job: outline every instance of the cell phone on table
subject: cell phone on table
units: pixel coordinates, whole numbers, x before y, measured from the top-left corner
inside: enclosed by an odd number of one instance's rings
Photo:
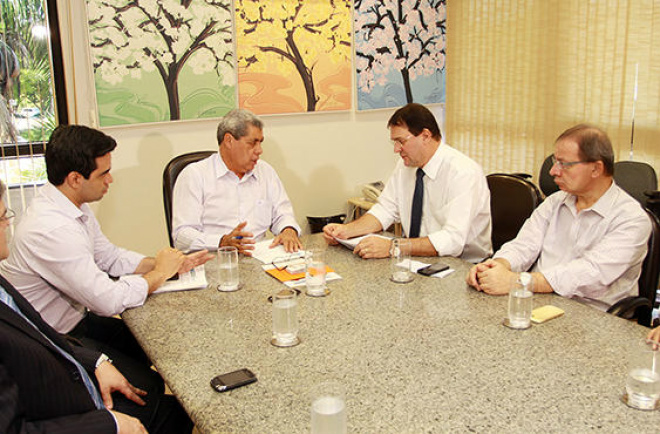
[[[244,368],[235,371],[219,375],[213,378],[210,383],[214,390],[218,392],[223,392],[243,386],[257,381],[256,375],[248,369]]]
[[[432,276],[432,275],[445,270],[449,269],[449,265],[439,262],[438,262],[422,268],[418,269],[417,272],[418,273],[425,276]]]

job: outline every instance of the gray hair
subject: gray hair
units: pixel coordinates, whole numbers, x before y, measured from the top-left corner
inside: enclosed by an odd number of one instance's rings
[[[222,142],[226,133],[228,133],[237,139],[240,139],[248,134],[248,125],[251,125],[263,131],[263,122],[256,115],[249,111],[244,109],[234,109],[225,115],[220,121],[217,128],[217,138],[219,146]]]

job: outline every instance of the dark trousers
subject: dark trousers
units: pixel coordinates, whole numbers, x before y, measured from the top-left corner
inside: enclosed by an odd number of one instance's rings
[[[113,393],[114,409],[137,418],[141,421],[150,434],[186,434],[192,431],[193,424],[188,416],[174,396],[164,394],[164,382],[158,373],[151,369],[152,363],[126,325],[121,319],[115,318],[101,317],[90,312],[68,335],[79,341],[86,347],[102,352],[110,357],[117,368],[133,385],[149,392],[145,398],[146,406],[140,406],[129,400],[119,393]]]
[[[106,317],[101,317],[89,312],[68,335],[80,341],[84,346],[104,353],[116,362],[115,365],[119,366],[127,357],[130,362],[136,362],[145,366],[150,367],[152,363],[124,322],[120,318]]]

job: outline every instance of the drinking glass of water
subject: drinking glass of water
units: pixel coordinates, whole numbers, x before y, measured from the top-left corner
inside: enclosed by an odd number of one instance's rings
[[[218,291],[228,292],[238,290],[240,286],[239,283],[238,255],[238,248],[231,246],[221,247],[217,249],[218,275]]]
[[[347,434],[347,414],[344,388],[337,382],[331,381],[319,384],[312,389],[311,398],[311,434]]]
[[[391,275],[390,280],[396,283],[408,283],[413,281],[414,275],[410,268],[410,258],[411,244],[409,239],[403,238],[396,238],[392,240],[390,252],[391,260]]]
[[[629,369],[626,384],[626,391],[623,397],[624,402],[631,407],[642,410],[654,410],[658,408],[660,403],[660,349],[657,343],[649,341],[645,339],[641,339],[634,343],[630,356]]]
[[[528,329],[531,325],[531,318],[533,294],[533,282],[531,274],[523,272],[516,275],[512,280],[508,303],[508,327],[516,329]]]
[[[273,336],[271,340],[272,345],[280,347],[288,347],[297,345],[300,341],[298,337],[297,298],[297,294],[292,288],[279,289],[272,297],[273,313]]]
[[[326,266],[324,258],[326,252],[322,249],[308,249],[306,252],[306,272],[305,276],[306,290],[307,295],[315,297],[321,297],[325,296],[329,293],[326,287]]]

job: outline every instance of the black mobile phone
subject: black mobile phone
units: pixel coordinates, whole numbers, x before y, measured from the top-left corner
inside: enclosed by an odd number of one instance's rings
[[[417,273],[427,276],[430,276],[436,273],[449,269],[449,266],[443,263],[438,262],[425,267],[421,268],[417,270]]]
[[[213,378],[210,383],[214,390],[218,392],[223,392],[243,386],[257,381],[256,375],[248,369],[244,368],[239,370],[219,375]]]

